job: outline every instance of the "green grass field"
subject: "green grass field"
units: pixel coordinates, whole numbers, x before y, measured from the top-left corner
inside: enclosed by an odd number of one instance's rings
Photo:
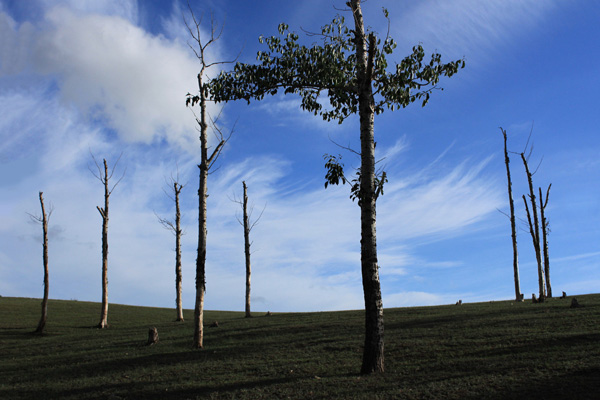
[[[551,299],[544,304],[516,303],[508,301],[447,306],[385,309],[386,374],[371,376],[359,376],[363,335],[363,315],[362,311],[275,314],[268,317],[259,312],[251,319],[243,318],[243,313],[210,311],[205,313],[205,350],[191,349],[193,311],[185,311],[185,323],[175,323],[175,310],[115,305],[109,307],[109,329],[99,330],[92,327],[99,321],[100,305],[96,303],[50,300],[46,335],[39,336],[31,334],[37,325],[40,309],[40,299],[0,298],[0,399],[301,399],[305,398],[434,399],[600,399],[600,295],[577,296],[582,308],[570,309],[571,299]],[[157,326],[160,342],[153,346],[145,346],[148,328]],[[218,321],[219,327],[208,327],[214,321]]]

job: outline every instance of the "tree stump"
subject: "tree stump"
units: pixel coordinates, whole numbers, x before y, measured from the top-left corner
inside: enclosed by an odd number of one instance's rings
[[[534,304],[538,303],[538,301],[534,293],[532,293],[532,303]]]
[[[269,317],[270,316],[273,314],[269,311],[268,311],[265,316]]]
[[[215,321],[209,326],[215,328],[219,327],[218,321]]]
[[[562,291],[562,294],[561,299],[565,299],[567,296],[566,292],[564,291]]]
[[[152,328],[150,328],[148,332],[148,338],[147,345],[150,346],[155,344],[159,342],[157,328],[155,327]]]
[[[545,301],[546,297],[543,293],[539,298],[538,301],[538,303],[543,303]]]
[[[571,303],[570,308],[577,308],[582,306],[578,303],[578,302],[576,298],[573,298]]]

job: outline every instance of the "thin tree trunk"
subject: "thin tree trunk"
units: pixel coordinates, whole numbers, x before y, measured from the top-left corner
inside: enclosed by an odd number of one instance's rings
[[[539,245],[536,245],[536,241],[534,227],[528,205],[527,200],[525,195],[522,196],[524,202],[529,228],[530,233],[532,237],[532,240],[534,244],[534,248],[536,252],[536,258],[539,251]],[[539,286],[541,289],[540,291],[542,294],[546,291],[542,291],[544,286],[543,276],[540,274],[541,264],[542,263],[538,262],[538,268]],[[540,293],[540,300],[543,301],[543,297]]]
[[[517,236],[515,214],[514,203],[512,191],[512,183],[509,164],[510,160],[507,148],[507,135],[505,130],[502,130],[504,141],[504,152],[507,175],[507,181],[510,211],[511,233],[513,252],[513,270],[514,274],[515,296],[516,301],[523,301],[523,297],[521,293],[520,285],[519,270],[518,257]]]
[[[199,169],[199,188],[198,192],[199,202],[199,225],[198,244],[196,266],[196,291],[194,331],[194,341],[193,346],[200,349],[203,348],[203,321],[204,299],[206,287],[205,268],[206,259],[207,219],[207,207],[206,203],[207,195],[207,183],[209,164],[208,158],[207,141],[206,102],[205,93],[202,81],[202,76],[204,69],[204,65],[198,75],[198,83],[200,95],[200,104],[201,114],[199,123],[200,127],[201,157],[201,163],[198,165]]]
[[[103,329],[108,327],[107,317],[108,313],[108,279],[107,275],[108,261],[108,232],[109,210],[109,198],[110,194],[108,184],[109,179],[106,159],[103,160],[104,168],[104,177],[103,181],[105,190],[105,195],[104,197],[105,201],[104,208],[97,207],[97,208],[101,215],[103,220],[102,231],[102,299],[101,318],[97,328]]]
[[[48,258],[48,216],[46,213],[43,198],[43,192],[39,192],[39,197],[42,211],[42,215],[43,241],[43,255],[44,277],[44,295],[41,307],[41,317],[36,330],[35,333],[43,333],[47,319],[47,308],[49,293],[49,281]]]
[[[245,251],[246,279],[245,311],[245,317],[248,318],[252,317],[251,312],[251,304],[250,300],[251,290],[251,256],[250,247],[251,245],[249,236],[250,234],[250,224],[247,209],[248,198],[247,193],[247,186],[245,182],[243,182],[243,219]]]
[[[359,200],[361,211],[361,265],[365,307],[365,338],[361,374],[369,374],[375,372],[384,372],[384,332],[383,307],[378,269],[376,234],[376,202],[375,169],[374,118],[374,100],[371,82],[376,42],[373,34],[369,35],[367,44],[360,0],[352,0],[350,4],[353,12],[355,28],[358,75],[358,83],[361,153],[361,167]]]
[[[176,265],[175,269],[176,275],[176,299],[177,317],[176,321],[184,321],[182,302],[182,272],[181,249],[181,238],[182,232],[180,222],[181,217],[179,200],[179,196],[182,186],[177,183],[179,182],[173,182],[176,209],[175,224],[176,248]]]
[[[528,164],[523,152],[520,154],[525,167],[529,186],[531,207],[532,205],[533,226],[530,220],[532,238],[535,251],[538,269],[539,298],[542,299],[546,297],[544,279],[544,272],[542,266],[542,262],[540,245],[539,222],[537,210],[537,205],[535,193],[533,188],[532,175],[528,167]]]
[[[539,189],[540,201],[540,208],[542,228],[543,245],[544,267],[545,278],[546,288],[546,293],[547,297],[552,297],[552,292],[550,280],[550,275],[549,256],[547,236],[549,228],[548,227],[548,222],[545,216],[545,209],[547,205],[548,201],[551,184],[550,184],[547,190],[545,202],[543,198],[541,186]]]

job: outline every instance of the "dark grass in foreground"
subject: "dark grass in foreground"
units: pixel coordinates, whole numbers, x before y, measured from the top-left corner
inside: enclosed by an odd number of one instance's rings
[[[523,399],[600,399],[600,295],[577,296],[582,308],[570,309],[571,299],[552,299],[543,304],[500,302],[385,310],[386,374],[371,376],[359,376],[363,335],[363,311],[278,314],[267,317],[262,313],[246,320],[241,312],[206,312],[205,350],[191,349],[193,333],[192,312],[186,310],[184,323],[174,323],[175,310],[113,305],[109,308],[109,330],[95,330],[101,305],[94,303],[50,300],[47,334],[42,337],[31,334],[39,317],[40,299],[0,298],[0,399],[203,399],[207,398],[246,399],[308,398],[434,399]],[[160,340],[156,346],[146,347],[148,327],[157,326]],[[216,319],[220,327],[207,327]]]

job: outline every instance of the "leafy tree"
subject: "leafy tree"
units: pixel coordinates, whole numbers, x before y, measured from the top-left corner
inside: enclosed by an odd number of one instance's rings
[[[442,76],[451,76],[464,66],[464,59],[442,64],[440,53],[433,54],[429,62],[425,61],[425,53],[421,45],[413,47],[413,52],[394,66],[389,66],[386,57],[392,54],[397,43],[389,36],[382,40],[373,33],[365,30],[360,0],[351,0],[346,3],[352,14],[355,29],[346,26],[344,16],[338,16],[318,34],[322,42],[308,47],[298,43],[299,35],[290,31],[287,24],[279,24],[279,36],[260,37],[259,42],[267,44],[268,50],[258,52],[256,64],[237,63],[232,71],[222,73],[210,82],[209,88],[213,101],[224,102],[241,99],[249,102],[263,99],[265,95],[275,95],[281,88],[285,94],[298,94],[301,99],[301,108],[320,116],[325,120],[341,123],[349,116],[358,113],[360,121],[361,165],[353,193],[361,209],[361,265],[365,307],[365,340],[361,373],[384,372],[383,310],[378,267],[376,241],[376,198],[382,191],[385,175],[380,177],[378,186],[375,165],[374,116],[388,109],[403,108],[416,101],[426,104]],[[342,178],[343,168],[329,168],[328,183],[347,182]],[[327,109],[321,102],[324,95],[331,106]],[[335,166],[337,161],[333,159],[330,165]]]

